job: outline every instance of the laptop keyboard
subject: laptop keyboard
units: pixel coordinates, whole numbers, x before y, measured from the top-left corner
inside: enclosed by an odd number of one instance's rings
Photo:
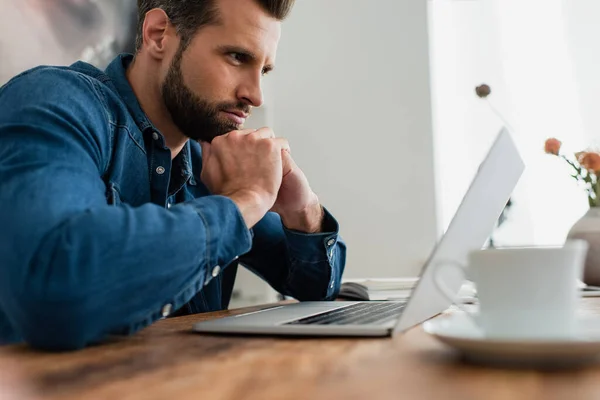
[[[299,319],[285,324],[286,325],[356,325],[375,324],[400,316],[406,304],[395,302],[380,302],[376,303],[362,302],[316,315]]]

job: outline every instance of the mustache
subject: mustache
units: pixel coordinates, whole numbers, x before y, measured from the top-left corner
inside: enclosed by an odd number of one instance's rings
[[[251,115],[252,109],[253,108],[246,103],[242,102],[233,102],[231,103],[224,103],[220,105],[219,104],[218,110],[220,111],[233,110],[237,110],[249,115]]]

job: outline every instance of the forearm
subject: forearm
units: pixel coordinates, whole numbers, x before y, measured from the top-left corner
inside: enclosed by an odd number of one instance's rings
[[[234,193],[225,195],[234,202],[240,211],[248,229],[253,228],[265,215],[266,211],[264,208],[262,199],[255,193],[247,191],[239,191]]]
[[[290,214],[286,214],[282,213],[281,217],[283,225],[290,230],[307,233],[319,233],[323,232],[323,223],[325,215],[323,207],[317,202],[317,203],[311,205],[300,211]]]
[[[323,209],[322,232],[308,234],[300,232],[285,230],[289,257],[291,261],[290,274],[288,278],[287,287],[290,295],[300,300],[333,300],[338,292],[346,260],[346,244],[339,235],[339,225],[332,215]]]
[[[74,216],[45,234],[37,247],[33,242],[30,268],[24,269],[24,257],[10,256],[2,277],[2,300],[25,339],[36,347],[51,349],[79,348],[99,339],[111,332],[132,332],[162,317],[166,304],[173,311],[183,305],[211,279],[214,268],[218,265],[222,268],[235,258],[250,249],[251,239],[243,220],[231,201],[222,197],[212,196],[174,207],[168,211],[151,204],[135,209],[128,207],[102,207]],[[35,223],[25,220],[21,230],[33,232],[33,237],[43,237],[35,232]]]
[[[241,258],[241,262],[271,284],[277,291],[301,300],[320,300],[333,299],[338,291],[346,260],[346,245],[339,235],[339,228],[337,222],[331,215],[324,210],[325,214],[323,226],[325,232],[310,234],[291,230],[284,228],[278,215],[271,212],[256,226],[252,251]]]

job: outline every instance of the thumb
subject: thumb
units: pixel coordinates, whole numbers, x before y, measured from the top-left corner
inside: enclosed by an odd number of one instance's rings
[[[207,142],[202,141],[198,142],[200,143],[202,152],[202,158],[203,164],[206,164],[207,161],[210,156],[211,150],[211,144]]]
[[[297,167],[297,166],[291,155],[290,151],[287,149],[282,149],[282,157],[283,173],[283,177],[294,171]]]

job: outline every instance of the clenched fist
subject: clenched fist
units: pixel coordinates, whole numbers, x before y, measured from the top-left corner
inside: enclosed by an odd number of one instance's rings
[[[203,161],[201,180],[213,194],[226,196],[230,198],[236,203],[242,214],[248,228],[252,228],[274,205],[281,186],[283,174],[283,151],[289,148],[288,142],[284,139],[275,137],[272,130],[268,128],[263,128],[258,130],[249,130],[233,131],[213,139],[212,143],[201,142]]]

